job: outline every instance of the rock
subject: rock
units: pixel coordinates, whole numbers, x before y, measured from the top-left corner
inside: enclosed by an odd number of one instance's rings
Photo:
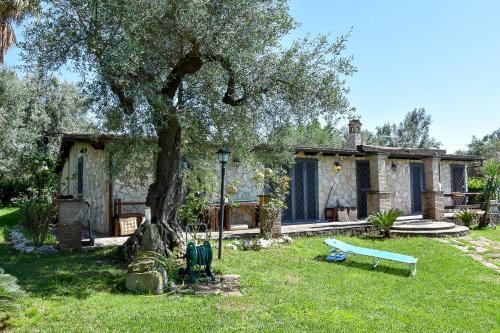
[[[232,244],[227,244],[225,247],[228,249],[233,250],[237,250],[238,248],[236,245]]]
[[[242,242],[238,240],[234,240],[232,243],[233,245],[237,247],[241,247],[242,246]]]
[[[286,235],[282,237],[282,238],[285,243],[289,243],[293,242],[293,239],[289,236]]]
[[[160,253],[164,253],[164,245],[161,238],[157,224],[151,224],[145,227],[143,235],[143,241],[141,250],[148,251],[152,251]]]
[[[284,244],[285,242],[286,241],[282,238],[278,238],[276,241],[277,244]]]
[[[273,245],[273,241],[269,239],[268,239],[261,238],[257,240],[255,246],[256,250],[268,248],[272,246]]]
[[[251,240],[244,240],[243,243],[242,248],[245,250],[249,250],[253,248],[253,244]]]
[[[55,253],[59,252],[53,247],[55,246],[48,245],[45,245],[41,246],[36,249],[36,253],[47,254]]]
[[[149,271],[151,272],[135,273],[128,273],[126,280],[126,286],[128,290],[135,292],[144,293],[161,294],[166,288],[168,281],[165,282],[163,272],[157,271]]]

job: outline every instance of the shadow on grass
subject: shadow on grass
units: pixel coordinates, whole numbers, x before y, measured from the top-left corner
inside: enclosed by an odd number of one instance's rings
[[[326,259],[326,255],[319,255],[314,258],[316,261],[323,262],[327,264],[344,266],[348,268],[352,268],[362,270],[376,271],[381,273],[385,273],[397,276],[410,276],[410,268],[391,267],[385,266],[383,261],[380,261],[380,264],[374,269],[372,264],[368,262],[359,261],[359,257],[357,257],[349,254],[347,259],[341,262],[328,262]]]
[[[68,296],[78,298],[85,298],[96,292],[105,291],[117,291],[117,287],[124,278],[124,271],[116,259],[116,248],[96,249],[92,251],[83,251],[42,255],[36,254],[22,254],[10,249],[6,244],[0,244],[0,267],[4,268],[6,272],[15,276],[22,288],[32,295],[40,297]]]

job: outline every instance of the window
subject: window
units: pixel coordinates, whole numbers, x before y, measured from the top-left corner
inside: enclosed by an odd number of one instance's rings
[[[83,156],[79,156],[81,157],[78,157],[77,174],[77,194],[82,195],[83,193]]]

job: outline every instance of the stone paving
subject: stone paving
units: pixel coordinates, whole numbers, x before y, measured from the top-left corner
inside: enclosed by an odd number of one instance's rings
[[[495,270],[495,271],[500,273],[500,243],[484,237],[473,238],[471,235],[454,239],[438,239],[442,242],[450,245],[465,253],[473,259],[478,261],[487,267]]]

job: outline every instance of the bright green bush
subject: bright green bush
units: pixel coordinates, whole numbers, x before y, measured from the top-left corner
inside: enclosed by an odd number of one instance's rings
[[[371,214],[368,218],[368,221],[376,226],[383,232],[386,237],[390,237],[390,229],[393,225],[397,218],[402,215],[402,211],[393,208],[387,211],[382,211]]]
[[[50,196],[42,195],[35,195],[31,197],[23,199],[21,203],[24,217],[24,225],[29,233],[29,237],[33,242],[36,247],[43,245],[48,235],[50,228],[54,225],[57,215],[57,206],[52,202],[52,198]]]
[[[454,217],[460,220],[463,224],[464,225],[472,229],[476,226],[479,219],[479,214],[476,212],[468,209],[455,213]]]

